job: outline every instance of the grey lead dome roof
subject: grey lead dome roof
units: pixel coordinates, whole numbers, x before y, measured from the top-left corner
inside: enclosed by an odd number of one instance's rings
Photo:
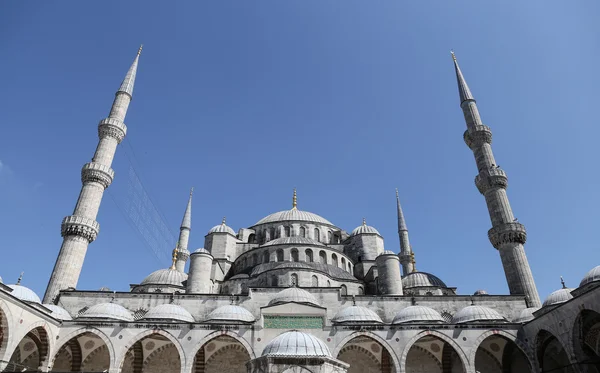
[[[62,320],[72,320],[72,318],[70,314],[63,308],[59,306],[52,304],[44,304],[42,305],[51,311],[51,316],[57,319]]]
[[[134,321],[133,317],[130,311],[119,305],[114,303],[101,303],[92,306],[84,312],[77,318],[91,318],[112,319],[126,321]]]
[[[332,321],[336,323],[384,323],[381,319],[375,312],[368,308],[359,306],[351,306],[342,309],[335,315]]]
[[[275,295],[271,301],[269,302],[269,306],[275,305],[277,304],[293,302],[298,303],[306,303],[314,305],[319,306],[319,303],[313,295],[307,291],[296,287],[291,287],[281,291]]]
[[[243,307],[235,305],[226,305],[217,308],[210,313],[205,321],[215,321],[221,322],[225,321],[234,322],[254,322],[255,319],[251,312]]]
[[[306,245],[325,246],[324,244],[309,238],[294,236],[296,237],[283,237],[279,238],[269,241],[262,245],[262,247],[278,245]]]
[[[169,268],[167,269],[161,269],[154,272],[147,276],[140,284],[141,285],[155,284],[166,285],[183,286],[182,283],[183,281],[187,280],[188,276],[186,273],[180,272],[178,270]]]
[[[410,273],[403,278],[402,277],[402,282],[403,288],[426,287],[440,287],[447,288],[446,284],[440,279],[434,275],[424,272],[419,272],[415,271]]]
[[[573,298],[571,292],[575,289],[569,288],[562,288],[551,293],[544,301],[542,307],[563,303]]]
[[[283,333],[276,337],[266,346],[261,355],[262,356],[287,356],[291,357],[302,356],[308,356],[312,357],[321,356],[332,357],[330,350],[324,342],[318,338],[310,334],[294,330]]]
[[[375,234],[380,235],[379,231],[373,227],[365,224],[367,223],[363,221],[363,224],[356,228],[351,232],[351,236],[353,236],[363,234]]]
[[[311,212],[303,211],[295,209],[291,209],[274,213],[267,216],[258,221],[255,226],[263,224],[278,222],[289,221],[303,221],[328,225],[334,226],[331,222],[324,218]]]
[[[392,324],[399,324],[413,322],[444,322],[444,320],[440,314],[435,310],[429,307],[417,305],[413,305],[405,308],[398,312],[394,318]]]
[[[534,307],[532,308],[526,308],[522,310],[517,318],[513,320],[513,322],[518,323],[524,323],[532,320],[536,317],[532,314],[540,309],[539,307]]]
[[[472,305],[473,306],[468,306],[462,309],[455,314],[452,319],[452,323],[463,323],[477,321],[506,321],[504,317],[502,316],[496,311],[488,307]]]
[[[29,302],[37,303],[41,303],[41,301],[37,294],[32,290],[28,288],[21,285],[13,284],[15,285],[6,285],[12,289],[11,295],[21,300]]]
[[[223,223],[220,224],[213,227],[209,230],[208,234],[217,233],[227,233],[236,236],[236,234],[234,230],[223,222]]]
[[[579,286],[581,287],[588,284],[593,282],[600,281],[600,266],[596,266],[596,267],[592,269],[588,272],[586,274],[582,280]]]
[[[191,314],[184,308],[178,305],[172,304],[161,304],[150,309],[141,319],[161,319],[181,321],[188,322],[193,322],[195,321]]]

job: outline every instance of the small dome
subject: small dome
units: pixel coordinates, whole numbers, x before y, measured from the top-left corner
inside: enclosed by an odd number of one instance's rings
[[[221,224],[217,225],[213,227],[209,230],[208,234],[219,233],[227,233],[236,236],[236,234],[234,230],[230,227],[226,225],[225,218],[224,218]]]
[[[452,323],[464,323],[476,321],[506,321],[504,317],[502,316],[496,311],[490,308],[482,306],[478,306],[472,305],[464,308],[457,312],[452,319]]]
[[[600,266],[596,266],[596,267],[592,269],[588,272],[586,274],[582,280],[579,286],[581,287],[590,283],[600,281]],[[1,283],[1,278],[0,281]]]
[[[547,297],[543,303],[543,307],[559,304],[563,303],[573,298],[571,292],[575,289],[569,288],[563,288],[553,292]]]
[[[294,302],[295,303],[306,303],[314,305],[319,306],[319,303],[313,295],[307,291],[296,287],[291,287],[281,291],[275,295],[271,301],[269,302],[269,306],[284,303]]]
[[[356,228],[351,232],[351,236],[353,236],[363,234],[375,234],[380,235],[379,231],[373,227],[366,224],[366,220],[363,219],[363,224]]]
[[[150,309],[141,319],[165,319],[178,321],[191,322],[195,321],[191,314],[184,308],[178,305],[172,304],[161,304]]]
[[[309,238],[301,237],[295,236],[297,237],[282,237],[269,241],[262,245],[262,247],[278,245],[306,245],[325,246],[324,244]]]
[[[169,269],[161,269],[156,271],[152,273],[143,280],[139,285],[144,285],[155,284],[164,285],[183,286],[182,283],[183,281],[187,280],[188,276],[186,273],[180,272],[175,269]]]
[[[342,309],[336,314],[332,320],[335,323],[383,323],[380,317],[373,311],[368,308],[359,306],[351,306]]]
[[[447,288],[446,284],[440,279],[434,275],[424,272],[415,272],[410,273],[402,278],[402,284],[403,288],[408,289],[418,287],[438,287]]]
[[[217,308],[210,313],[205,321],[214,321],[221,322],[225,321],[236,322],[254,322],[255,318],[250,311],[243,307],[234,305],[225,305]]]
[[[207,250],[203,248],[200,248],[196,250],[192,253],[195,254],[199,253],[211,255],[211,253]]]
[[[331,352],[325,343],[318,338],[310,334],[294,330],[285,332],[274,338],[264,349],[261,356],[282,356],[291,357],[300,356],[304,357],[311,356],[324,356],[331,357]]]
[[[416,305],[407,307],[398,312],[394,318],[392,324],[397,324],[417,322],[444,322],[444,320],[440,314],[435,310],[429,307]]]
[[[62,320],[72,320],[72,318],[70,314],[63,308],[59,306],[51,304],[43,304],[43,306],[51,311],[51,316],[57,319]]]
[[[524,323],[532,320],[536,317],[532,314],[540,309],[539,307],[533,307],[531,308],[526,308],[522,310],[517,318],[512,321],[515,323]]]
[[[296,209],[292,209],[274,213],[269,215],[262,219],[257,222],[254,226],[270,223],[288,221],[303,221],[333,226],[333,224],[324,218],[320,216],[310,212],[303,211]]]
[[[392,252],[394,251],[389,250],[385,250],[380,254],[377,256],[388,255],[392,255],[396,256],[396,253]]]
[[[480,290],[476,290],[473,295],[476,296],[489,295],[487,291],[482,289],[478,289]]]
[[[6,285],[12,289],[11,295],[21,300],[29,302],[37,303],[41,303],[40,299],[36,293],[30,289],[21,285],[13,285]]]
[[[84,312],[77,318],[89,318],[112,319],[124,321],[132,321],[134,320],[131,312],[126,309],[122,306],[114,303],[101,303],[92,306]]]
[[[99,291],[104,292],[109,292],[111,291],[110,288],[106,287],[101,287],[99,290]]]

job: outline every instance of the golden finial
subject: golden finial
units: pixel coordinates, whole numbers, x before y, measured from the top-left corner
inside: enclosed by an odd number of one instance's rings
[[[177,253],[178,255],[179,242],[178,242],[172,253],[172,265],[170,268],[171,270],[175,270],[176,269]]]
[[[224,216],[222,220],[222,224],[221,222],[222,225],[226,225],[226,217]]]
[[[455,51],[451,50],[451,54],[454,61],[456,61],[456,57],[454,52]]]
[[[23,277],[24,272],[21,272],[19,277],[16,283],[16,285],[20,285],[21,281]]]
[[[368,225],[366,223],[366,218],[363,217],[363,220],[362,225],[364,226]]]
[[[139,56],[141,53],[143,48],[143,44],[141,44],[138,50],[137,55]]]
[[[413,266],[413,272],[416,272],[417,271],[416,266],[416,262],[414,252],[410,252],[411,262]]]
[[[294,188],[293,191],[293,205],[292,210],[296,210],[297,208],[297,195],[296,188]]]

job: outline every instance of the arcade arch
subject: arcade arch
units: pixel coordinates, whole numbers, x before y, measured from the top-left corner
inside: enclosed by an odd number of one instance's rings
[[[18,371],[32,370],[36,371],[40,369],[43,364],[47,362],[49,346],[49,341],[47,332],[42,326],[38,326],[29,331],[21,340],[13,352],[5,370],[9,371],[13,370]]]
[[[405,365],[404,369],[406,373],[465,373],[466,371],[463,360],[455,348],[445,340],[438,336],[433,334],[428,334],[419,338],[411,345],[405,358]]]
[[[551,333],[545,330],[540,330],[536,339],[536,351],[539,367],[542,372],[551,371],[559,373],[575,373],[575,372],[569,360],[567,353],[559,340]]]
[[[515,342],[499,334],[494,334],[485,338],[479,345],[475,354],[474,362],[476,371],[494,373],[531,373],[532,369],[531,364],[527,357]]]
[[[389,350],[378,341],[367,335],[361,335],[351,339],[344,344],[337,355],[337,359],[350,364],[347,373],[395,373],[394,362]]]
[[[70,371],[74,372],[83,371],[103,371],[110,368],[111,358],[111,353],[105,341],[98,335],[89,331],[83,332],[71,338],[65,343],[60,348],[53,359],[51,372],[63,372]]]
[[[220,335],[208,341],[201,346],[195,355],[192,373],[246,373],[246,364],[251,358],[249,353],[245,346],[235,338],[227,335]]]
[[[591,310],[584,309],[580,312],[575,321],[573,328],[573,349],[578,362],[583,372],[588,373],[600,373],[600,314]]]
[[[137,340],[128,350],[121,364],[121,373],[153,373],[174,372],[181,372],[182,363],[182,357],[180,353],[180,349],[172,340],[162,333],[152,333]]]

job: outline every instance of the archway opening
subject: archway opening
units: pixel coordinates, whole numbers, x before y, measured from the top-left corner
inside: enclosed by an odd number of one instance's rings
[[[47,359],[48,349],[48,337],[46,331],[43,327],[37,327],[28,332],[21,340],[12,354],[5,371],[38,371]]]
[[[2,309],[0,307],[0,356],[4,356],[5,351],[8,343],[9,338],[8,337],[9,332],[8,327],[8,319],[6,315]]]
[[[246,373],[246,364],[250,359],[250,355],[246,349],[239,341],[232,337],[224,335],[221,335],[209,341],[202,346],[195,355],[194,362],[193,373]]]
[[[167,338],[159,334],[152,334],[134,343],[127,353],[122,364],[122,373],[150,373],[179,372],[181,369],[181,358],[176,346]]]
[[[529,373],[532,371],[530,363],[526,356],[518,346],[512,341],[500,335],[492,335],[483,340],[476,351],[475,362],[475,371],[490,373]]]
[[[53,372],[80,372],[78,371],[101,372],[110,368],[110,356],[108,348],[103,340],[95,334],[90,332],[86,332],[72,338],[62,346],[54,357],[51,370]]]
[[[347,342],[343,347],[338,354],[337,359],[350,364],[350,367],[346,373],[394,373],[395,369],[389,351],[377,341],[367,336],[359,336]]]
[[[576,358],[578,363],[582,368],[584,372],[595,373],[600,373],[600,314],[591,310],[582,310],[576,319],[573,332],[573,345]]]
[[[571,365],[567,354],[563,346],[557,338],[551,333],[543,330],[538,333],[536,345],[537,355],[540,370],[543,372],[574,373],[573,367]]]
[[[427,335],[416,341],[411,347],[407,355],[405,370],[408,373],[464,373],[465,371],[462,361],[457,352],[452,346],[442,339],[432,335]]]

